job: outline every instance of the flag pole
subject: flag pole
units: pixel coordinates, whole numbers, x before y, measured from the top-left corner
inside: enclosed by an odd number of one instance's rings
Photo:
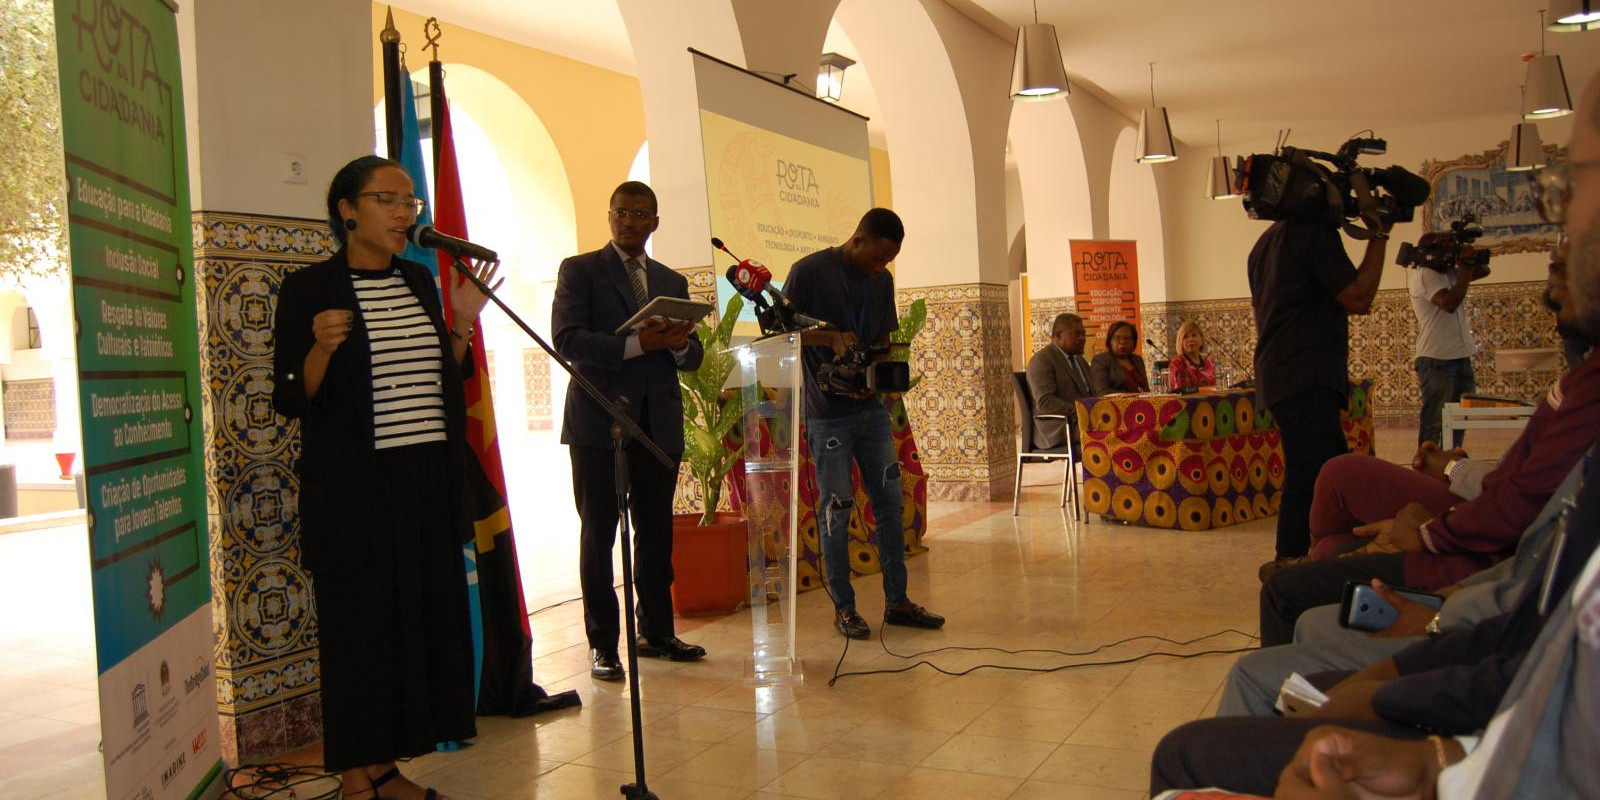
[[[431,138],[433,153],[433,163],[436,175],[439,169],[443,139],[438,133],[437,126],[444,112],[443,80],[444,76],[442,63],[438,57],[439,42],[442,37],[442,30],[436,17],[429,17],[424,26],[425,49],[431,51],[429,66],[430,125],[434,126]]]
[[[401,37],[395,26],[391,7],[387,12],[386,25],[379,35],[383,63],[387,157],[396,161],[400,160],[402,147],[401,70],[399,48]]]

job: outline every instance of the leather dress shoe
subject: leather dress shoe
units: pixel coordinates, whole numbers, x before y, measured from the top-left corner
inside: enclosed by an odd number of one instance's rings
[[[867,622],[853,609],[837,609],[836,614],[835,627],[843,635],[851,639],[865,640],[870,637],[870,628]]]
[[[885,624],[926,629],[938,629],[943,627],[945,620],[943,616],[933,613],[918,604],[908,602],[905,606],[891,607],[885,610]]]
[[[604,650],[596,648],[591,648],[591,676],[596,679],[610,681],[618,681],[624,678],[624,669],[616,650]]]
[[[644,657],[658,657],[680,662],[699,660],[707,654],[703,647],[687,643],[675,636],[653,638],[640,636],[637,640],[637,655]]]

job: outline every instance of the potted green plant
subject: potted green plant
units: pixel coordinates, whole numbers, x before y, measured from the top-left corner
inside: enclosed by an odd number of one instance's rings
[[[675,577],[672,588],[675,612],[682,617],[729,613],[747,599],[745,541],[746,522],[739,514],[719,511],[727,476],[742,455],[743,445],[729,448],[725,441],[743,416],[739,402],[724,402],[723,389],[736,364],[729,349],[735,323],[743,307],[742,297],[732,296],[714,326],[702,320],[696,331],[705,353],[698,369],[678,372],[684,407],[684,460],[700,498],[701,512],[675,515],[673,559]]]

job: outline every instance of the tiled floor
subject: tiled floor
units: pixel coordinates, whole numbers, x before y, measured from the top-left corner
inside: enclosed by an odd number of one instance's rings
[[[646,661],[641,669],[649,786],[662,799],[857,800],[935,797],[1020,800],[1082,798],[1139,800],[1145,793],[1149,752],[1162,734],[1178,723],[1210,713],[1232,654],[1180,658],[1156,654],[1248,647],[1256,627],[1256,566],[1271,554],[1273,519],[1200,534],[1072,522],[1056,508],[1053,488],[1027,489],[1022,516],[1012,517],[1006,504],[931,504],[929,552],[908,562],[913,598],[950,618],[945,631],[889,630],[881,641],[851,642],[842,671],[913,668],[902,673],[849,677],[827,685],[845,642],[832,631],[827,597],[818,591],[801,596],[797,614],[806,680],[794,687],[754,688],[742,680],[750,626],[747,614],[681,624],[683,637],[707,646],[711,657],[698,664]],[[0,633],[0,798],[101,798],[88,605],[79,599],[51,606],[51,617],[18,618],[42,596],[84,598],[88,588],[81,532],[59,529],[0,536],[0,607],[7,609]],[[612,798],[633,777],[626,686],[589,679],[578,604],[567,604],[535,616],[535,675],[549,690],[578,689],[585,707],[526,719],[481,718],[476,746],[414,759],[404,771],[454,798]],[[1396,460],[1409,456],[1411,431],[1380,431],[1380,454]],[[871,620],[882,613],[882,596],[873,577],[858,584],[861,610]],[[1188,639],[1238,629],[1184,646],[1145,639],[1124,642],[1092,655],[1066,656],[1141,635]],[[1510,439],[1475,446],[1478,456]],[[19,563],[52,564],[49,575]]]

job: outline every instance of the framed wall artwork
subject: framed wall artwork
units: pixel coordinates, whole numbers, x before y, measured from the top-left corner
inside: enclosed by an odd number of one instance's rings
[[[1433,186],[1430,198],[1419,211],[1424,231],[1448,231],[1452,222],[1469,212],[1475,214],[1485,233],[1476,244],[1495,254],[1543,252],[1553,249],[1560,227],[1543,221],[1534,206],[1531,193],[1533,172],[1509,172],[1505,170],[1507,143],[1502,141],[1498,148],[1449,160],[1426,160],[1420,173]],[[1566,148],[1546,145],[1548,163],[1566,160]]]

